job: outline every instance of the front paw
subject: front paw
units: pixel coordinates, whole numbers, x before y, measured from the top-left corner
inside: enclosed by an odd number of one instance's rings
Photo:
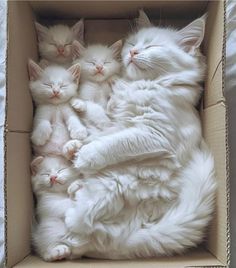
[[[32,134],[31,139],[32,143],[37,146],[41,146],[45,144],[49,139],[52,133],[52,128],[50,124],[44,124],[34,130]]]
[[[66,245],[62,244],[60,244],[48,250],[46,254],[44,254],[43,258],[44,260],[49,262],[54,261],[61,260],[66,258],[70,256],[71,252],[70,248]]]
[[[85,112],[87,109],[86,103],[83,101],[79,99],[72,99],[71,102],[71,106],[78,112]]]
[[[76,140],[71,140],[67,142],[63,147],[62,152],[63,150],[63,154],[68,160],[72,160],[73,159],[76,152],[81,148],[83,144],[80,141]]]
[[[77,180],[75,181],[69,186],[67,191],[69,196],[71,199],[75,199],[75,194],[78,190],[82,188],[83,187],[82,183],[83,184],[81,180]]]
[[[76,128],[74,127],[75,128],[71,128],[70,133],[71,138],[74,139],[82,140],[86,138],[88,134],[86,128],[82,126],[80,126]]]
[[[101,169],[105,167],[106,165],[106,161],[104,157],[99,153],[98,148],[100,146],[96,146],[96,143],[94,142],[91,143],[83,146],[80,150],[80,151],[75,154],[75,157],[73,163],[75,168],[79,169],[80,172],[92,171]]]

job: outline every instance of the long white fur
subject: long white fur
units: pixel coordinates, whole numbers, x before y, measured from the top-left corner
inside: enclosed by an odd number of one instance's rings
[[[71,167],[71,163],[64,158],[59,156],[45,156],[47,157],[38,156],[31,162],[32,178],[32,182],[33,190],[37,198],[36,213],[37,222],[34,224],[32,232],[32,240],[35,251],[46,261],[51,261],[63,259],[70,256],[73,246],[73,237],[70,232],[66,227],[64,221],[65,212],[71,207],[73,202],[69,197],[67,190],[68,186],[78,177],[77,172]],[[57,176],[56,182],[52,183],[49,178],[52,176]]]
[[[196,20],[180,31],[150,26],[142,29],[128,37],[122,51],[122,56],[126,81],[119,80],[115,85],[108,107],[111,116],[117,125],[116,133],[106,134],[83,146],[76,156],[74,163],[75,167],[86,174],[93,171],[94,175],[90,175],[82,182],[77,181],[73,183],[70,189],[75,195],[78,205],[68,210],[65,217],[66,226],[72,231],[78,234],[79,240],[86,241],[83,245],[78,256],[83,255],[116,259],[125,258],[158,256],[182,252],[187,248],[195,246],[204,238],[205,229],[209,222],[214,208],[215,181],[213,160],[207,148],[201,146],[202,142],[201,127],[199,117],[195,108],[199,100],[202,90],[201,84],[204,78],[205,68],[204,58],[201,54],[199,48],[204,36],[205,16]],[[82,183],[83,188],[78,190]],[[131,50],[137,50],[134,54]],[[135,55],[131,60],[131,54]]]
[[[78,98],[73,100],[72,105],[76,110],[80,111],[81,109],[81,104],[80,99],[85,100],[86,107],[82,110],[86,112],[84,118],[87,122],[86,126],[97,127],[101,129],[110,124],[110,120],[106,114],[107,104],[112,92],[111,85],[120,74],[121,69],[120,54],[122,46],[122,41],[120,40],[109,46],[98,44],[90,45],[85,48],[77,41],[73,41],[73,48],[75,60],[74,63],[79,63],[81,66],[81,80],[80,89],[78,94]],[[102,69],[101,73],[95,68],[100,66]]]
[[[69,157],[70,153],[75,149],[80,147],[82,143],[81,142],[87,135],[87,130],[82,124],[78,116],[72,108],[71,109],[70,102],[71,98],[76,96],[79,81],[80,71],[80,67],[77,63],[67,70],[65,68],[58,66],[50,66],[43,70],[37,64],[30,60],[29,62],[30,88],[32,95],[37,107],[34,119],[34,124],[31,138],[34,148],[35,154],[42,155],[54,154],[55,155],[62,155],[62,152]],[[55,97],[54,95],[55,90],[59,94]]]
[[[37,22],[35,24],[38,36],[38,42],[39,52],[42,59],[46,59],[51,64],[59,64],[65,67],[71,66],[73,58],[72,51],[72,43],[75,39],[83,43],[84,39],[84,22],[82,18],[81,20],[71,27],[64,25],[60,24],[48,27],[42,25]],[[63,47],[64,51],[63,55],[57,52],[59,47]],[[43,62],[40,62],[40,66],[44,67],[43,66]]]

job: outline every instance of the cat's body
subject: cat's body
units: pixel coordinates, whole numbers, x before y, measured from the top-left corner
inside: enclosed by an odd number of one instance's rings
[[[32,236],[33,245],[35,250],[44,260],[49,261],[58,260],[68,258],[71,254],[73,246],[73,237],[67,228],[66,228],[64,220],[66,211],[73,206],[73,202],[67,191],[71,183],[78,178],[77,172],[71,167],[71,163],[64,158],[59,156],[49,156],[43,157],[39,156],[33,160],[31,165],[32,175],[32,182],[33,190],[37,198],[36,209],[36,222],[33,227]]]
[[[34,148],[35,155],[60,155],[68,153],[73,142],[78,148],[81,144],[81,141],[86,137],[87,133],[86,128],[81,124],[80,120],[70,104],[70,100],[76,95],[77,91],[79,75],[80,70],[78,65],[73,66],[67,70],[62,67],[56,66],[49,66],[43,71],[39,66],[30,61],[29,65],[31,77],[30,87],[33,98],[37,106],[36,113],[34,119],[34,126],[31,138]]]
[[[112,82],[117,78],[120,73],[121,69],[121,64],[119,60],[120,51],[122,46],[122,42],[118,41],[109,47],[104,45],[90,45],[85,49],[80,43],[75,41],[73,44],[75,57],[79,58],[73,62],[81,64],[81,80],[80,89],[78,95],[79,100],[75,99],[72,105],[75,109],[80,108],[80,99],[84,100],[86,106],[85,117],[84,117],[87,122],[86,126],[91,127],[94,131],[94,127],[97,127],[101,129],[110,124],[110,120],[106,114],[107,104],[109,100],[110,96],[112,92]]]
[[[130,81],[118,81],[114,86],[114,90],[108,105],[109,114],[113,119],[117,128],[115,132],[109,134],[105,133],[93,141],[83,146],[76,154],[74,164],[77,169],[86,173],[93,171],[94,175],[87,176],[86,181],[74,183],[74,190],[78,206],[69,210],[66,214],[65,222],[68,228],[83,238],[86,233],[89,244],[83,248],[83,255],[116,259],[123,258],[149,257],[183,252],[187,248],[200,242],[204,235],[205,228],[211,218],[214,206],[215,183],[214,170],[214,165],[210,152],[202,145],[201,127],[199,118],[195,108],[202,90],[200,84],[203,80],[205,67],[199,48],[203,38],[205,21],[203,17],[179,31],[149,26],[141,30],[127,38],[122,53],[125,76]],[[82,182],[83,188],[77,191]],[[80,206],[81,202],[86,205]]]
[[[38,23],[35,23],[36,29],[38,34],[39,48],[39,52],[41,57],[40,66],[44,68],[44,60],[48,61],[50,65],[59,64],[65,67],[65,68],[69,68],[72,64],[73,59],[72,50],[72,44],[74,40],[79,40],[77,41],[83,42],[84,38],[84,22],[82,18],[80,21],[70,28],[66,25],[61,25],[61,24],[48,27],[42,25]]]

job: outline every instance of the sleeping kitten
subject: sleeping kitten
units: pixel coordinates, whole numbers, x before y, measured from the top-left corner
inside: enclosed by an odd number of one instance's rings
[[[81,147],[81,141],[87,136],[87,132],[77,115],[71,107],[69,102],[72,97],[76,96],[80,74],[80,67],[78,63],[68,69],[58,66],[50,66],[43,70],[34,62],[30,59],[29,64],[30,88],[33,99],[37,106],[36,111],[31,139],[34,146],[34,150],[37,155],[48,155],[46,154],[62,155],[62,151],[69,159],[75,149]]]
[[[81,20],[71,27],[71,28],[65,25],[61,25],[61,24],[48,27],[42,25],[36,22],[35,24],[38,36],[39,48],[39,52],[42,59],[46,59],[52,64],[59,64],[67,67],[71,66],[72,62],[72,43],[75,39],[83,43],[84,37],[84,22],[82,18]]]
[[[73,202],[69,197],[67,190],[69,186],[78,176],[76,171],[72,168],[71,163],[64,158],[59,156],[47,157],[38,156],[31,162],[32,181],[33,191],[37,198],[36,217],[38,222],[33,226],[32,239],[34,248],[39,255],[46,261],[53,261],[67,258],[72,254],[72,249],[75,244],[74,240],[64,224],[64,216],[66,211],[73,206]]]
[[[87,251],[85,255],[116,259],[160,256],[183,252],[189,247],[193,247],[200,243],[204,236],[205,230],[211,218],[214,207],[215,188],[214,161],[203,141],[199,117],[195,107],[199,100],[202,90],[201,85],[204,79],[205,69],[204,58],[201,54],[199,48],[204,38],[205,18],[201,17],[179,31],[174,29],[149,26],[145,23],[145,27],[130,35],[125,42],[121,55],[124,67],[124,74],[128,81],[117,81],[108,104],[108,113],[120,130],[110,134],[102,136],[83,146],[76,154],[74,166],[84,173],[94,171],[94,175],[87,177],[87,181],[91,180],[94,186],[94,179],[98,185],[106,190],[100,194],[96,190],[96,204],[93,204],[89,185],[76,192],[76,183],[79,187],[79,182],[74,182],[77,206],[67,211],[65,221],[68,228],[79,235],[86,230],[87,235],[95,245],[96,250],[92,252]],[[160,200],[168,203],[173,189],[180,189],[176,201],[161,216],[155,213],[157,208],[161,210],[163,203],[152,195],[156,193],[164,194]],[[138,212],[133,216],[132,211]]]
[[[86,108],[86,118],[93,126],[102,127],[107,124],[109,124],[110,120],[107,116],[105,111],[106,111],[108,101],[110,97],[111,91],[111,84],[117,77],[120,74],[121,64],[119,60],[120,56],[120,52],[122,47],[122,42],[123,41],[119,40],[109,47],[104,45],[89,45],[86,49],[77,41],[73,41],[73,53],[77,59],[73,62],[81,64],[81,82],[80,89],[78,97],[86,102],[86,107],[82,106],[79,99],[73,101],[72,105],[75,109],[79,111],[84,111]]]

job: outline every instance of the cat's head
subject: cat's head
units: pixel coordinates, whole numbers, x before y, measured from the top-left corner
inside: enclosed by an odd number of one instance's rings
[[[81,65],[81,77],[83,80],[87,80],[95,82],[101,82],[105,81],[112,76],[119,74],[121,66],[120,59],[120,54],[122,46],[122,42],[123,41],[119,40],[109,47],[107,46],[98,44],[94,45],[90,45],[86,48],[82,46],[79,42],[75,41],[73,43],[73,53],[76,59],[75,62],[79,62]]]
[[[60,191],[66,191],[71,182],[76,178],[76,173],[72,166],[70,162],[63,157],[58,156],[52,157],[47,156],[43,157],[44,156],[39,156],[32,160],[30,167],[32,175],[32,181],[34,192],[43,191],[57,192]]]
[[[182,29],[181,30],[177,30],[169,28],[163,28],[152,26],[150,22],[148,23],[148,19],[145,13],[141,12],[142,18],[137,20],[138,27],[141,28],[136,32],[131,34],[126,40],[121,54],[124,67],[124,71],[128,78],[132,80],[145,79],[154,79],[164,75],[194,69],[199,70],[204,69],[203,60],[199,48],[204,38],[205,22],[205,16],[197,19]]]
[[[39,48],[40,56],[50,61],[61,64],[66,63],[72,63],[72,43],[75,39],[83,43],[84,35],[84,22],[82,18],[81,20],[71,27],[71,28],[65,25],[56,25],[49,27],[44,26],[36,22],[35,24],[38,36]]]
[[[78,86],[79,82],[80,72],[80,64],[74,64],[71,68],[66,69],[60,66],[49,66],[43,69],[37,64],[33,61],[29,59],[28,67],[29,71],[30,83],[29,83],[32,96],[35,102],[39,104],[44,104],[48,103],[53,104],[58,104],[68,102],[72,97],[76,96]]]

